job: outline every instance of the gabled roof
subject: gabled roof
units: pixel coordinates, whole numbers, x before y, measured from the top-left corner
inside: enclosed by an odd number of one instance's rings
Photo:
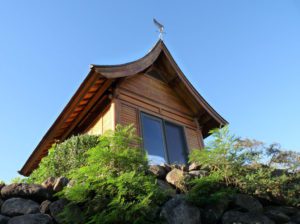
[[[227,121],[218,114],[204,99],[197,91],[188,80],[178,66],[165,45],[160,39],[149,53],[143,57],[133,62],[119,65],[109,65],[105,66],[95,65],[91,65],[90,71],[88,75],[64,109],[42,139],[19,172],[23,175],[28,176],[34,169],[38,167],[39,163],[43,157],[47,155],[49,149],[56,140],[62,141],[74,134],[75,128],[80,125],[92,110],[95,105],[101,101],[107,99],[107,92],[113,83],[122,78],[135,75],[139,73],[144,72],[148,69],[154,66],[161,70],[166,82],[174,88],[189,106],[193,112],[201,127],[203,136],[206,137],[210,129],[226,125]]]

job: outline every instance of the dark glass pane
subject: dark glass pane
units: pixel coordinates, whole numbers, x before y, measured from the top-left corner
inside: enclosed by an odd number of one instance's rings
[[[171,163],[184,164],[187,162],[186,159],[186,145],[184,137],[184,133],[182,127],[179,126],[168,122],[165,122],[165,126],[166,134],[165,132],[166,137],[168,152],[169,162]]]
[[[165,159],[165,148],[163,131],[162,120],[154,117],[143,114],[142,115],[142,124],[143,136],[144,148],[147,150],[150,164],[160,164],[166,162]]]

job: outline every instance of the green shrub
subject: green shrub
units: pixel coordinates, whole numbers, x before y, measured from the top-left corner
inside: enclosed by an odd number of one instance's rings
[[[10,180],[10,182],[11,184],[16,183],[23,183],[27,182],[27,179],[19,176],[16,177]],[[1,180],[0,183],[1,185]]]
[[[295,206],[300,204],[299,189],[300,178],[299,176],[300,154],[296,152],[281,150],[277,144],[273,144],[267,147],[261,142],[253,140],[237,138],[229,133],[228,126],[221,129],[216,129],[211,131],[213,139],[203,150],[194,150],[190,156],[190,162],[196,162],[210,169],[210,176],[202,179],[195,180],[191,183],[192,187],[188,198],[198,204],[204,203],[213,200],[218,199],[232,193],[231,188],[241,192],[251,194],[279,203],[283,203]],[[205,200],[205,196],[209,197]],[[230,190],[224,190],[225,188]]]
[[[87,150],[95,146],[98,142],[98,136],[86,135],[78,135],[70,138],[61,143],[54,144],[49,151],[47,156],[43,158],[39,165],[39,167],[35,170],[33,172],[27,180],[27,182],[33,183],[41,183],[49,177],[57,177],[62,176],[69,177],[72,170],[85,165],[87,156],[85,153]]]
[[[97,145],[86,153],[87,157],[87,162],[85,166],[75,169],[71,176],[75,184],[70,188],[66,188],[61,194],[61,196],[71,201],[73,206],[74,203],[81,205],[83,221],[74,222],[70,217],[72,217],[71,211],[65,211],[62,215],[66,223],[115,223],[129,224],[148,223],[153,223],[158,222],[156,215],[158,205],[164,201],[164,195],[158,187],[155,178],[146,174],[148,167],[147,157],[143,150],[135,146],[138,139],[134,134],[134,130],[132,126],[125,127],[117,126],[115,132],[107,132],[101,136]]]
[[[222,200],[232,195],[236,192],[234,188],[226,186],[223,181],[222,176],[215,172],[212,173],[212,174],[206,177],[199,178],[192,180],[190,184],[193,186],[190,190],[187,195],[187,199],[196,205],[200,207],[211,204],[216,204],[220,202]]]

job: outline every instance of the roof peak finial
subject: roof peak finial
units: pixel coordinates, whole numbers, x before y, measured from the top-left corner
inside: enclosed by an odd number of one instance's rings
[[[164,26],[160,23],[154,18],[153,17],[153,21],[156,26],[157,26],[159,34],[159,39],[162,40],[163,40],[163,35],[165,34],[164,30]]]

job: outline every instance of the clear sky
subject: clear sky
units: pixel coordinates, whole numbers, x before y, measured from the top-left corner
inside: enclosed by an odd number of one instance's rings
[[[196,88],[216,110],[230,122],[232,132],[240,136],[254,138],[268,143],[279,142],[287,149],[300,150],[300,5],[300,1],[293,0],[278,1],[274,0],[180,1],[81,1],[77,0],[63,1],[11,1],[0,2],[0,155],[0,179],[8,181],[15,176],[35,147],[67,103],[89,71],[89,64],[115,64],[128,62],[137,59],[146,54],[159,38],[151,19],[155,17],[165,25],[166,29],[165,43],[180,67]]]

